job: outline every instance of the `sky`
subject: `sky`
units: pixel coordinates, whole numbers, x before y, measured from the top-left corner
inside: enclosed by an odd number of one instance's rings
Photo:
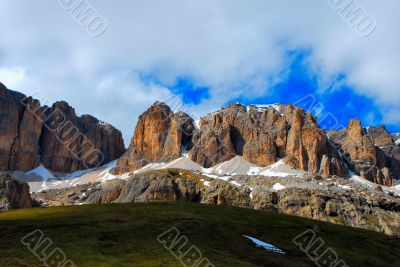
[[[172,0],[121,0],[117,1],[97,0],[17,0],[0,0],[0,81],[9,88],[30,95],[38,92],[50,101],[66,100],[80,114],[90,114],[121,129],[127,146],[132,136],[137,119],[154,101],[163,101],[197,118],[234,101],[246,104],[290,103],[301,105],[318,116],[321,126],[327,129],[345,127],[351,118],[360,118],[365,126],[378,126],[384,123],[391,132],[400,132],[400,89],[400,76],[397,72],[400,68],[400,36],[398,31],[400,2],[396,0],[309,0],[305,1],[289,0],[202,0],[194,1]],[[81,1],[97,13],[100,31],[90,30],[87,22],[81,23],[74,12],[65,7]],[[343,5],[360,8],[361,16],[352,21],[351,13],[347,14]]]

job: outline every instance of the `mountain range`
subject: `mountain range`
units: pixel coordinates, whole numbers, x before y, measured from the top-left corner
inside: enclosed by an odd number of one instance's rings
[[[4,85],[0,83],[0,112],[2,139],[0,146],[0,171],[30,171],[41,164],[50,171],[67,173],[102,165],[119,158],[114,173],[121,174],[133,171],[153,162],[174,160],[186,153],[189,158],[203,167],[210,167],[239,155],[249,162],[261,167],[268,166],[282,159],[285,163],[294,168],[325,176],[349,177],[350,171],[377,184],[392,186],[400,179],[400,146],[396,144],[397,136],[390,134],[384,126],[363,128],[358,118],[350,121],[347,128],[336,131],[326,131],[320,128],[316,118],[301,108],[290,104],[286,105],[247,106],[235,103],[205,116],[197,123],[188,114],[172,111],[170,107],[161,102],[156,102],[140,116],[130,146],[125,153],[121,132],[109,124],[102,122],[90,115],[77,116],[74,109],[64,101],[54,103],[51,107],[41,106],[38,100],[7,89]],[[98,151],[102,155],[97,158],[82,158],[85,154]]]
[[[258,105],[245,106],[235,102],[196,121],[184,112],[174,111],[165,103],[157,102],[147,109],[139,118],[128,149],[124,148],[121,132],[111,125],[89,115],[77,116],[74,109],[64,101],[54,103],[51,107],[41,105],[38,100],[10,90],[0,83],[0,171],[5,173],[0,178],[3,194],[0,198],[0,210],[23,207],[92,204],[123,202],[175,201],[237,206],[248,208],[272,210],[289,214],[383,232],[389,234],[399,234],[398,227],[400,204],[400,189],[396,186],[400,178],[400,146],[397,135],[390,134],[385,127],[363,127],[358,119],[351,120],[345,129],[327,131],[320,127],[316,118],[304,109],[290,104]]]
[[[194,120],[187,114],[180,112],[174,113],[165,103],[157,102],[140,116],[130,145],[127,151],[118,161],[114,173],[121,174],[133,171],[155,161],[168,161],[181,157],[184,152],[189,158],[203,167],[207,168],[231,159],[236,156],[241,156],[246,160],[260,167],[264,167],[282,160],[293,168],[324,176],[349,177],[352,172],[372,182],[387,186],[394,186],[400,178],[400,148],[384,126],[363,128],[360,121],[356,119],[350,121],[347,128],[336,131],[326,131],[320,128],[316,118],[301,108],[292,105],[246,106],[238,103],[234,103],[222,109],[202,117],[197,126]]]

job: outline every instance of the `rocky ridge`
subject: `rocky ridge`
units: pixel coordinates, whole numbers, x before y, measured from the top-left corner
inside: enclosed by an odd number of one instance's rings
[[[0,130],[1,134],[0,151],[0,171],[27,171],[35,168],[41,164],[53,171],[66,173],[88,168],[119,158],[125,151],[121,132],[108,124],[102,123],[90,115],[77,116],[74,109],[67,103],[63,101],[54,103],[52,107],[42,106],[38,100],[10,90],[0,83]]]
[[[65,205],[162,201],[175,202],[191,202],[215,205],[226,205],[274,211],[319,220],[382,232],[391,235],[400,235],[400,197],[392,192],[385,192],[377,186],[373,188],[352,183],[345,179],[324,179],[318,176],[309,175],[305,177],[272,177],[267,179],[260,176],[233,176],[216,179],[186,170],[174,169],[150,171],[145,173],[133,174],[126,180],[115,180],[105,183],[98,183],[82,185],[70,188],[49,190],[33,194],[34,199],[47,205]]]
[[[114,173],[121,174],[135,170],[151,162],[160,161],[179,157],[183,150],[187,151],[187,155],[190,159],[204,167],[210,167],[239,155],[248,161],[259,166],[267,166],[283,158],[289,166],[313,173],[324,175],[335,175],[343,177],[347,175],[347,169],[337,150],[329,141],[324,131],[320,129],[316,120],[311,114],[298,107],[291,105],[283,105],[261,108],[254,106],[247,107],[237,103],[232,104],[225,108],[201,118],[198,129],[195,125],[194,121],[189,115],[181,113],[174,113],[165,103],[157,102],[140,116],[130,147],[123,157],[119,161]]]
[[[332,131],[328,133],[331,140],[337,144],[337,148],[343,153],[343,157],[351,171],[372,182],[387,186],[395,186],[395,180],[400,180],[400,147],[396,144],[394,139],[384,126],[363,128],[361,122],[356,119],[350,121],[347,128],[339,131]]]

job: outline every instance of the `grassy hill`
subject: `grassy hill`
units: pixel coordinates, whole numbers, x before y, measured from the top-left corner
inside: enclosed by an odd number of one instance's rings
[[[148,203],[144,204],[117,204],[59,207],[16,210],[0,214],[0,266],[44,266],[20,239],[38,228],[53,242],[47,251],[47,255],[54,248],[59,247],[69,259],[79,266],[184,266],[156,239],[159,235],[174,227],[180,231],[180,236],[186,236],[189,242],[180,251],[185,252],[191,245],[196,246],[207,259],[216,266],[317,266],[291,240],[308,229],[312,229],[317,223],[316,221],[275,213],[247,209],[190,204]],[[400,266],[400,240],[389,237],[378,233],[318,222],[320,229],[318,235],[325,242],[323,248],[331,248],[350,266]],[[248,235],[272,244],[285,251],[285,255],[277,254],[255,247],[253,243],[241,235]],[[35,244],[36,240],[33,235],[30,240],[30,244]],[[168,244],[168,235],[160,237]]]

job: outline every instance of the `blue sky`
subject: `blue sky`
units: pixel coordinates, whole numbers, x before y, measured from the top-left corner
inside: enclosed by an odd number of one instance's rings
[[[364,126],[379,126],[383,124],[381,111],[372,98],[367,97],[357,93],[354,89],[343,83],[345,79],[344,74],[339,74],[324,88],[319,88],[318,77],[311,73],[306,62],[308,57],[313,56],[311,51],[291,51],[289,55],[293,60],[290,66],[290,72],[287,78],[266,92],[265,96],[254,98],[245,95],[234,100],[246,104],[257,104],[280,103],[286,104],[291,103],[302,107],[316,116],[319,120],[321,127],[328,130],[346,127],[350,119],[357,118],[361,120]],[[386,124],[387,129],[392,132],[400,132],[400,127],[397,125]]]
[[[190,109],[192,115],[201,116],[235,101],[246,104],[295,102],[311,94],[332,119],[321,121],[322,126],[330,128],[337,119],[344,127],[350,118],[359,117],[365,125],[387,125],[392,132],[400,131],[400,74],[400,37],[398,33],[400,1],[387,0],[383,3],[373,0],[358,1],[359,6],[376,24],[375,30],[368,36],[362,35],[330,1],[312,0],[306,1],[276,0],[206,0],[200,1],[164,0],[122,0],[112,3],[107,0],[90,0],[89,2],[108,23],[104,33],[95,39],[71,12],[62,7],[59,1],[0,0],[0,81],[10,88],[31,95],[39,92],[51,102],[64,99],[73,106],[78,114],[91,114],[121,129],[126,145],[130,141],[139,115],[156,101],[178,99],[184,112]]]
[[[173,93],[181,95],[183,103],[188,104],[192,104],[196,105],[200,103],[203,99],[207,99],[206,100],[210,98],[210,88],[203,86],[196,86],[194,85],[192,80],[188,77],[178,77],[175,82],[170,88]]]

